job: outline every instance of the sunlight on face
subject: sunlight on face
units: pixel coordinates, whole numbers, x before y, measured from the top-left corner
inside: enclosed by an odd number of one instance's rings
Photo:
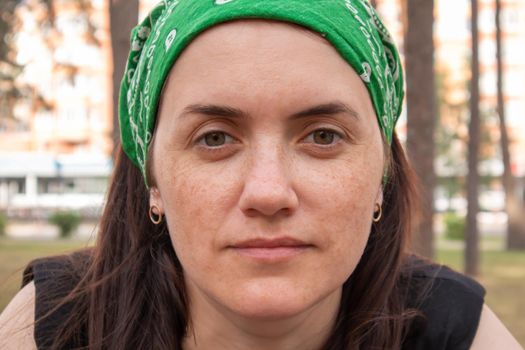
[[[152,174],[157,193],[152,194],[151,201],[165,213],[173,245],[183,267],[191,301],[204,300],[218,310],[248,318],[279,319],[297,315],[340,293],[341,286],[351,274],[361,257],[369,235],[374,204],[381,201],[381,182],[384,164],[381,134],[367,90],[359,77],[328,43],[313,33],[288,24],[251,20],[223,24],[205,32],[192,42],[175,64],[165,88],[152,153]]]

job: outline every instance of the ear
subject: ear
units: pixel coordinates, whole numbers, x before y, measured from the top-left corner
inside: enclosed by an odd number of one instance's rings
[[[152,186],[149,191],[149,200],[150,206],[156,206],[160,211],[160,213],[155,213],[161,215],[162,214],[166,211],[164,211],[162,198],[159,189],[154,186]]]
[[[383,203],[383,188],[382,183],[379,187],[378,191],[376,196],[375,203],[379,204],[381,207]]]

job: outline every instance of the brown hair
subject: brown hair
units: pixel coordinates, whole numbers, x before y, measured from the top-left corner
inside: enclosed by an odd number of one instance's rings
[[[139,169],[119,150],[115,168],[96,244],[91,250],[84,252],[85,259],[71,259],[77,274],[80,269],[82,277],[73,290],[55,309],[66,303],[71,305],[66,327],[59,327],[53,335],[52,349],[62,349],[69,343],[96,349],[180,349],[188,324],[188,308],[182,268],[173,249],[165,222],[157,226],[152,224],[148,217],[149,195]],[[395,134],[389,154],[389,176],[384,188],[383,215],[381,221],[373,224],[368,242],[361,260],[349,279],[344,284],[341,304],[335,327],[323,349],[399,349],[411,320],[416,313],[407,307],[407,296],[410,277],[404,264],[413,220],[416,178],[407,161],[403,150]],[[36,322],[45,322],[46,315]]]

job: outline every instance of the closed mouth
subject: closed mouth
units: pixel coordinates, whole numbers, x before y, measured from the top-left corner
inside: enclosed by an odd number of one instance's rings
[[[243,241],[235,244],[229,247],[237,253],[243,256],[251,258],[259,261],[268,263],[273,262],[279,262],[286,261],[314,247],[314,245],[306,243],[302,241],[293,238],[283,237],[284,238],[269,239],[265,238],[261,239],[259,238]]]

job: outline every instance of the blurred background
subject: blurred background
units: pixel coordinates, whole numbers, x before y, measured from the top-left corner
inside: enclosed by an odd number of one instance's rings
[[[488,303],[521,343],[525,345],[525,194],[525,0],[377,0],[371,2],[386,23],[401,51],[405,67],[407,91],[404,110],[397,131],[422,182],[422,218],[412,245],[417,252],[472,276],[486,286]],[[17,291],[24,265],[34,257],[68,252],[93,243],[113,163],[112,156],[118,140],[115,103],[129,47],[129,31],[157,2],[153,0],[0,0],[0,312]]]

